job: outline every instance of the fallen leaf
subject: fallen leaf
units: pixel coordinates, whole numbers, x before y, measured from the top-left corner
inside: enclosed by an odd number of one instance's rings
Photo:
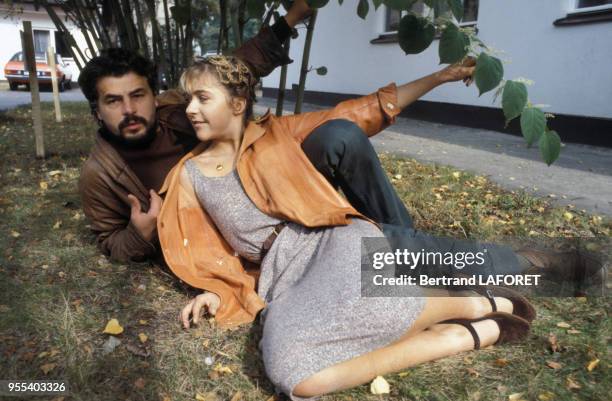
[[[220,374],[233,374],[233,372],[230,368],[219,363],[213,368],[213,372],[214,371]]]
[[[146,320],[141,320],[143,319],[139,320],[139,324],[142,325],[148,325],[148,321]]]
[[[459,178],[461,174],[460,172],[456,171],[452,173],[452,174],[455,179],[459,179]]]
[[[496,360],[494,362],[496,366],[503,367],[507,366],[509,362],[508,361],[508,360],[504,358],[500,358]]]
[[[398,376],[404,378],[402,377],[407,377],[409,374],[409,372],[400,372],[398,375]]]
[[[53,229],[59,229],[61,227],[62,223],[62,221],[61,220],[57,220],[53,226]]]
[[[563,328],[571,328],[571,325],[565,322],[559,322],[555,325],[558,327]]]
[[[204,363],[208,366],[209,366],[213,365],[214,361],[212,357],[210,356],[208,356],[204,358]]]
[[[60,170],[54,170],[47,173],[47,174],[52,177],[58,175],[59,175],[63,172]]]
[[[378,376],[371,382],[370,389],[371,393],[376,395],[385,394],[389,394],[390,392],[390,386],[388,382],[382,376]]]
[[[397,174],[392,177],[395,178],[397,180],[398,180],[402,179],[402,175],[401,174]]]
[[[198,401],[218,401],[218,398],[216,393],[214,392],[209,392],[202,394],[200,393],[196,393],[195,398]]]
[[[551,368],[554,369],[560,369],[562,366],[563,365],[559,363],[554,361],[547,361],[546,365]]]
[[[39,182],[39,184],[40,187],[42,191],[43,189],[43,191],[48,189],[48,186],[47,182],[43,181]]]
[[[243,398],[243,394],[239,391],[237,391],[232,397],[230,401],[241,401]]]
[[[48,363],[50,364],[45,364],[41,366],[40,365],[40,369],[45,373],[43,374],[47,374],[57,366],[55,363]]]
[[[43,358],[49,355],[49,352],[45,351],[44,351],[40,353],[39,353],[37,357],[39,358]]]
[[[524,401],[523,397],[522,399],[523,393],[514,393],[510,395],[509,394],[508,399],[510,401]]]
[[[204,348],[208,348],[210,344],[210,339],[206,339],[202,341],[202,345]]]
[[[573,329],[571,329],[566,332],[569,334],[577,334],[581,333],[581,331]]]
[[[552,333],[550,333],[548,337],[548,341],[552,352],[558,352],[561,350],[560,349],[556,335]]]
[[[594,359],[588,363],[586,367],[587,371],[591,372],[592,371],[597,367],[600,361],[599,359]]]
[[[12,232],[11,230],[11,236],[15,238],[21,237],[19,236],[22,235],[18,232],[13,230]]]
[[[142,342],[140,343],[144,343],[147,342],[148,338],[148,336],[144,333],[139,333],[138,335],[139,339]]]
[[[144,389],[145,385],[145,380],[142,378],[138,378],[134,383],[134,387],[138,388],[139,389]]]
[[[104,333],[113,335],[117,335],[122,333],[124,329],[123,328],[119,323],[117,319],[114,318],[109,320],[103,332]]]
[[[563,218],[564,217],[566,221],[571,222],[574,217],[574,215],[570,212],[566,212],[563,214]]]
[[[555,398],[555,394],[551,392],[547,391],[538,395],[538,400],[543,401],[551,401]]]
[[[566,379],[566,388],[569,390],[579,389],[582,388],[580,384],[576,383],[572,378],[573,377],[569,376]]]
[[[131,353],[135,355],[140,356],[146,358],[150,356],[150,352],[147,348],[143,349],[135,345],[130,344],[126,344],[126,349]],[[112,337],[110,338],[114,338],[116,337]]]
[[[478,371],[476,369],[472,368],[466,368],[467,372],[472,376],[477,377],[480,375]]]

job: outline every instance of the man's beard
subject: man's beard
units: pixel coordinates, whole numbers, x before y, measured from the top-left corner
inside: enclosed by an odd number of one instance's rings
[[[143,149],[149,146],[156,136],[157,130],[157,118],[155,118],[154,124],[150,127],[147,130],[143,136],[134,139],[130,138],[126,138],[120,133],[124,128],[135,122],[140,123],[146,128],[148,124],[147,120],[140,116],[132,115],[125,118],[120,122],[118,127],[120,134],[118,135],[114,134],[111,130],[109,130],[104,121],[100,121],[100,133],[103,138],[119,147],[126,149]]]

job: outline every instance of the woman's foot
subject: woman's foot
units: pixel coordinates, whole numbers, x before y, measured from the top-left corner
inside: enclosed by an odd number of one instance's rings
[[[477,302],[481,307],[476,311],[481,314],[470,317],[475,318],[485,315],[490,312],[501,312],[510,313],[520,317],[530,322],[534,320],[536,316],[536,312],[534,308],[526,298],[518,292],[505,287],[495,286],[479,286],[467,288],[481,295]]]

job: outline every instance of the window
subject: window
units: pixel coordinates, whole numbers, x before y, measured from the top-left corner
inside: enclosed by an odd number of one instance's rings
[[[64,36],[60,31],[55,31],[54,34],[55,44],[56,48],[55,50],[57,55],[60,55],[61,57],[68,58],[72,57],[72,54],[71,54],[68,46]]]
[[[45,55],[50,43],[50,35],[49,31],[38,30],[34,30],[33,32],[34,50],[37,57],[40,55]]]
[[[576,4],[575,7],[576,9],[581,11],[586,8],[593,9],[595,8],[598,9],[612,8],[612,0],[576,0]]]
[[[478,0],[462,0],[464,8],[464,16],[460,24],[461,25],[473,25],[476,23],[478,14]],[[387,7],[386,11],[385,26],[385,32],[390,32],[397,31],[401,17],[405,14],[405,11],[394,10]],[[421,0],[413,6],[411,11],[417,14],[427,14],[430,10]],[[447,7],[444,7],[444,11],[446,11]],[[612,0],[610,0],[611,4]]]
[[[21,52],[19,52],[12,56],[13,57],[9,60],[12,61],[24,61],[23,57],[23,53]]]

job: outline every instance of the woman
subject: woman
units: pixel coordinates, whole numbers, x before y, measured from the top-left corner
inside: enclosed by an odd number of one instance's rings
[[[510,291],[498,292],[506,297],[449,297],[447,292],[414,293],[412,297],[390,298],[365,298],[360,295],[361,239],[365,237],[383,237],[379,227],[361,215],[336,192],[308,161],[299,145],[314,128],[331,119],[347,119],[356,123],[370,136],[392,123],[403,108],[440,83],[470,78],[474,68],[472,59],[464,65],[450,66],[432,75],[399,87],[391,84],[371,95],[341,103],[331,110],[277,118],[270,115],[251,121],[254,79],[245,65],[232,57],[216,56],[200,61],[185,71],[180,82],[190,98],[187,114],[202,143],[182,160],[169,175],[164,186],[168,191],[158,222],[159,237],[167,263],[180,279],[206,291],[192,300],[181,312],[182,324],[188,329],[190,315],[196,324],[204,307],[224,328],[251,322],[262,308],[263,333],[260,345],[267,374],[278,389],[296,399],[316,396],[365,383],[374,377],[465,350],[524,338],[536,313],[525,299]],[[260,275],[248,268],[250,264],[260,264]]]

